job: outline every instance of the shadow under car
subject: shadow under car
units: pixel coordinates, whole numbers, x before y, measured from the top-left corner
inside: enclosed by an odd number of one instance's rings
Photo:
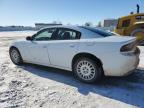
[[[33,74],[35,74],[41,77],[47,78],[58,82],[63,83],[68,85],[73,86],[77,88],[79,93],[86,95],[90,93],[91,92],[102,95],[103,96],[120,101],[125,103],[139,107],[144,107],[144,68],[138,69],[136,69],[134,73],[126,77],[105,77],[98,83],[93,84],[89,84],[83,83],[79,81],[73,77],[73,74],[74,73],[63,70],[47,67],[37,65],[29,64],[25,64],[19,67]]]

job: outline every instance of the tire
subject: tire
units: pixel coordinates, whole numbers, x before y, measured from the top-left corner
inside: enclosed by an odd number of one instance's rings
[[[140,28],[136,28],[138,29],[134,29],[131,33],[131,36],[137,37],[137,39],[139,43],[140,44],[144,42],[144,29]],[[140,36],[135,35],[138,33],[142,33],[142,35]]]
[[[80,58],[74,63],[73,68],[73,70],[76,77],[81,81],[87,83],[93,83],[100,80],[102,77],[102,72],[103,74],[102,67],[97,65],[97,62],[91,59],[87,58]]]
[[[21,55],[18,49],[14,47],[12,48],[10,48],[9,53],[11,61],[16,65],[21,65],[23,62]]]

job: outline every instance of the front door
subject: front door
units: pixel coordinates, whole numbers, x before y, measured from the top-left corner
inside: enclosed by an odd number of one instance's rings
[[[33,38],[32,41],[26,41],[24,45],[26,51],[27,50],[29,54],[29,55],[27,59],[27,61],[34,63],[48,66],[50,63],[48,52],[48,43],[50,40],[52,35],[56,30],[55,28],[51,29],[53,28],[49,29],[45,29],[39,32],[35,35],[31,38]]]
[[[48,50],[49,56],[51,65],[52,65],[64,68],[71,68],[71,63],[73,58],[77,51],[78,41],[78,40],[80,33],[76,31],[70,29],[62,28],[58,28],[58,30],[57,34],[56,39],[50,42],[49,41]]]

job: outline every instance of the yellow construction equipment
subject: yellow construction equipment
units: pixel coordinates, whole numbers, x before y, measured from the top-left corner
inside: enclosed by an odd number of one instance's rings
[[[131,15],[126,16],[119,18],[117,26],[115,30],[115,32],[121,35],[126,36],[134,36],[138,38],[136,39],[140,42],[144,42],[144,13],[139,13],[139,9],[140,9],[139,5],[137,5],[137,12],[135,15],[132,11],[131,14]]]

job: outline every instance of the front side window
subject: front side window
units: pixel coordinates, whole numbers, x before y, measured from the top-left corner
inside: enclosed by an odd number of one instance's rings
[[[44,41],[51,40],[53,34],[56,30],[56,28],[48,28],[50,29],[46,29],[38,32],[33,38],[34,41]]]
[[[124,20],[122,24],[122,27],[128,27],[130,24],[130,19],[126,20]]]
[[[64,28],[59,28],[57,35],[57,39],[60,40],[68,40],[79,39],[80,33],[76,31],[70,29]]]

